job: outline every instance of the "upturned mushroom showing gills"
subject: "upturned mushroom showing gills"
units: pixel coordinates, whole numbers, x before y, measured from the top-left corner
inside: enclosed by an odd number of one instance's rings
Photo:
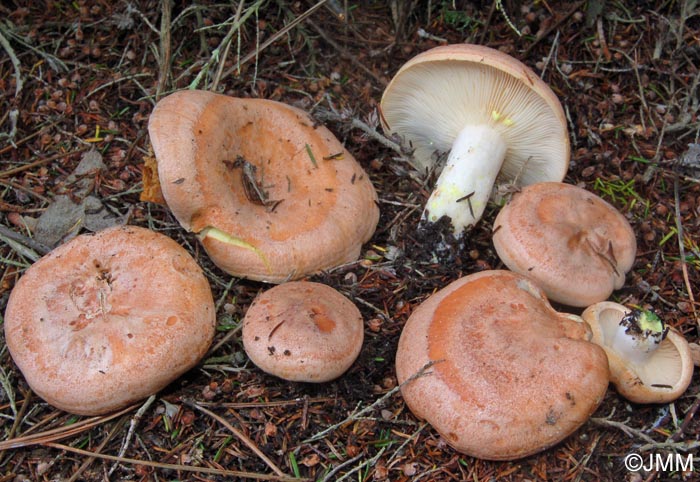
[[[161,188],[168,206],[181,225],[196,233],[213,262],[232,275],[276,283],[297,278],[358,259],[362,244],[372,236],[378,221],[377,195],[366,173],[328,129],[315,123],[306,113],[294,107],[270,100],[235,98],[209,92],[189,90],[177,92],[160,100],[149,119],[149,133],[156,157]]]
[[[528,278],[509,271],[496,270],[477,273],[459,279],[431,296],[411,314],[400,337],[396,359],[397,376],[405,402],[416,416],[429,422],[452,447],[461,452],[481,459],[500,460],[517,459],[545,449],[561,441],[584,423],[602,401],[608,385],[608,365],[605,353],[599,346],[589,342],[590,330],[577,316],[557,313],[550,305],[541,290]]]
[[[631,309],[617,303],[607,301],[594,304],[583,312],[582,317],[592,330],[592,341],[605,349],[609,360],[611,380],[620,394],[629,400],[638,403],[665,403],[675,400],[683,394],[689,385],[692,378],[694,367],[689,344],[681,334],[669,327],[651,311]]]
[[[267,373],[292,381],[321,383],[337,378],[349,369],[360,353],[364,337],[364,325],[360,312],[350,300],[331,287],[320,283],[299,281],[285,283],[274,287],[259,295],[247,311],[243,320],[242,337],[244,349],[254,364]]]
[[[619,211],[599,197],[583,188],[563,183],[549,182],[530,185],[515,193],[510,200],[501,210],[494,221],[493,242],[498,255],[508,268],[534,279],[542,288],[550,300],[576,307],[585,307],[607,299],[613,291],[623,286],[626,274],[632,267],[636,256],[636,240],[634,231],[627,220]]]
[[[129,226],[110,228],[92,235],[82,235],[55,249],[32,265],[19,280],[11,293],[5,314],[4,327],[8,349],[30,387],[42,398],[56,407],[76,414],[95,415],[114,411],[155,393],[196,365],[209,347],[215,332],[215,309],[209,285],[202,271],[187,251],[167,236],[142,228]]]
[[[411,162],[421,171],[439,170],[442,156],[449,153],[423,214],[423,222],[435,222],[446,216],[450,218],[455,236],[461,236],[465,228],[474,224],[481,218],[496,182],[526,185],[542,181],[562,181],[568,168],[570,149],[565,116],[559,101],[549,87],[528,67],[505,53],[479,45],[457,44],[437,47],[420,54],[403,65],[384,92],[381,103],[382,122],[387,133],[402,138],[405,144],[414,150]]]

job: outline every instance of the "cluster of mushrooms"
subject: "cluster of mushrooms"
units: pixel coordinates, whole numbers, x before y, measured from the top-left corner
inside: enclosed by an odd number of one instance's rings
[[[505,54],[482,46],[462,44],[434,48],[415,57],[402,67],[385,91],[381,105],[383,129],[413,148],[412,161],[416,169],[441,172],[421,220],[432,224],[448,217],[457,239],[480,219],[496,185],[511,184],[511,196],[494,221],[493,240],[498,255],[509,269],[479,272],[459,279],[432,295],[412,312],[402,332],[396,356],[396,370],[404,400],[415,415],[428,421],[456,450],[487,460],[514,459],[538,452],[562,440],[584,423],[601,402],[611,380],[623,396],[638,403],[668,402],[680,396],[690,383],[693,365],[686,339],[648,311],[630,309],[606,300],[622,284],[636,257],[635,235],[626,219],[610,205],[585,189],[562,183],[570,156],[566,120],[556,95],[529,68]],[[242,344],[252,362],[266,372],[292,381],[323,382],[339,377],[352,365],[362,348],[364,325],[360,312],[350,300],[329,286],[298,279],[356,260],[378,224],[377,195],[366,173],[330,131],[299,109],[271,100],[235,98],[209,92],[189,90],[174,93],[159,101],[148,123],[162,195],[179,224],[196,235],[212,261],[230,275],[276,284],[258,296],[243,317]],[[31,266],[13,289],[5,316],[6,341],[13,358],[34,391],[54,406],[78,414],[104,414],[157,392],[198,363],[210,347],[215,331],[215,308],[208,282],[193,257],[167,236],[139,227],[117,227],[72,239]],[[556,312],[549,301],[585,309],[581,316]]]

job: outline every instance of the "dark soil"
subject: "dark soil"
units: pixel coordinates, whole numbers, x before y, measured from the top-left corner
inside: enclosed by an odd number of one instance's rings
[[[350,124],[353,117],[374,127],[383,88],[403,63],[420,52],[444,43],[477,42],[511,54],[542,75],[566,108],[573,156],[565,181],[593,191],[624,212],[637,233],[638,255],[626,285],[611,298],[627,305],[651,308],[691,342],[698,342],[700,279],[700,169],[686,153],[699,136],[700,14],[694,2],[468,2],[454,1],[326,2],[304,20],[291,24],[316,3],[310,1],[241,1],[240,28],[231,28],[239,3],[174,4],[169,23],[161,1],[76,2],[4,2],[0,7],[0,221],[4,230],[0,235],[0,313],[17,279],[46,247],[33,244],[27,226],[44,212],[56,195],[76,189],[68,179],[87,150],[97,149],[107,168],[91,180],[91,192],[113,216],[168,234],[190,251],[206,272],[217,302],[219,329],[210,358],[148,402],[113,417],[78,417],[56,410],[32,393],[3,345],[0,351],[0,430],[0,481],[109,480],[221,480],[274,479],[274,472],[251,447],[255,447],[287,476],[315,480],[481,480],[700,480],[697,473],[666,471],[627,472],[623,461],[627,454],[685,454],[698,447],[700,388],[697,373],[685,395],[669,405],[638,405],[627,402],[611,387],[593,419],[561,443],[537,455],[510,462],[488,462],[461,455],[409,411],[398,392],[393,361],[401,329],[414,308],[435,291],[465,274],[502,267],[491,244],[491,228],[498,206],[489,206],[482,221],[463,239],[435,255],[428,245],[437,235],[417,228],[432,185],[393,151]],[[212,264],[192,233],[184,232],[165,206],[140,200],[143,160],[150,155],[147,120],[158,97],[192,85],[234,96],[268,98],[298,106],[321,118],[324,110],[344,114],[325,122],[367,171],[378,193],[382,219],[359,261],[308,278],[336,288],[356,302],[366,321],[366,345],[350,371],[334,382],[318,385],[286,382],[265,374],[247,362],[240,340],[240,319],[264,284],[230,277]]]

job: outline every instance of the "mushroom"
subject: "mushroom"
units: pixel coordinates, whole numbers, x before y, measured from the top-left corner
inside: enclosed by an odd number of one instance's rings
[[[13,359],[31,388],[47,402],[65,411],[85,415],[95,415],[114,411],[157,392],[198,363],[210,345],[215,332],[215,309],[208,282],[192,257],[172,239],[144,228],[123,226],[109,228],[92,235],[81,235],[55,249],[32,265],[18,281],[9,298],[4,325],[6,342]]]
[[[299,109],[271,100],[235,98],[204,91],[187,90],[174,93],[159,101],[149,119],[149,131],[158,166],[158,174],[163,195],[171,211],[183,227],[196,233],[215,264],[232,275],[276,283],[296,278],[358,259],[363,243],[371,237],[378,221],[377,195],[367,175],[351,155],[330,132]]]
[[[568,167],[570,150],[565,116],[558,99],[548,86],[527,66],[506,54],[480,45],[457,44],[437,47],[419,54],[401,67],[384,92],[381,102],[382,121],[386,131],[403,139],[414,151],[411,161],[420,171],[440,168],[442,154],[450,152],[423,213],[423,222],[433,223],[445,216],[450,217],[455,236],[459,237],[467,226],[473,225],[481,218],[495,182],[526,185],[542,181],[562,181]]]
[[[691,357],[695,366],[700,366],[700,346],[696,343],[690,343],[689,346],[691,354]]]
[[[530,185],[514,194],[511,199],[501,210],[495,219],[493,231],[493,242],[499,257],[510,270],[529,276],[537,282],[551,300],[571,306],[582,307],[607,299],[614,290],[622,287],[625,281],[625,275],[633,265],[636,253],[636,243],[635,234],[626,218],[612,206],[596,195],[582,188],[564,183],[549,182]]]
[[[605,301],[593,305],[584,310],[582,316],[592,331],[592,341],[604,348],[609,361],[611,381],[622,396],[635,403],[665,403],[673,401],[682,395],[690,384],[694,368],[689,344],[681,334],[669,327],[652,312],[628,308],[617,303]]]
[[[287,380],[318,383],[332,380],[343,374],[355,361],[361,350],[364,334],[364,325],[360,312],[352,302],[336,290],[324,284],[305,281],[296,281],[278,285],[259,295],[247,311],[243,321],[242,336],[244,349],[253,363],[265,372]]]
[[[602,400],[608,385],[608,367],[604,350],[589,341],[590,333],[578,316],[557,313],[550,305],[541,290],[528,278],[509,271],[495,270],[477,273],[458,279],[431,296],[411,314],[400,337],[396,359],[397,376],[405,402],[416,416],[429,422],[456,450],[475,457],[492,460],[510,460],[530,455],[556,444],[584,424]]]

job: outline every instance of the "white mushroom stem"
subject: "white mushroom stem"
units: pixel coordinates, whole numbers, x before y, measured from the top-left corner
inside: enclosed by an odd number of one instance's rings
[[[634,310],[624,315],[616,329],[611,344],[611,348],[624,359],[632,363],[640,365],[647,361],[666,336],[667,328],[661,319],[652,313],[647,311]]]
[[[445,215],[450,217],[455,236],[459,237],[467,226],[473,225],[481,218],[491,194],[494,183],[503,163],[507,145],[501,135],[493,127],[486,125],[467,125],[460,132],[454,142],[445,166],[428,201],[423,216],[429,222],[435,222]]]

